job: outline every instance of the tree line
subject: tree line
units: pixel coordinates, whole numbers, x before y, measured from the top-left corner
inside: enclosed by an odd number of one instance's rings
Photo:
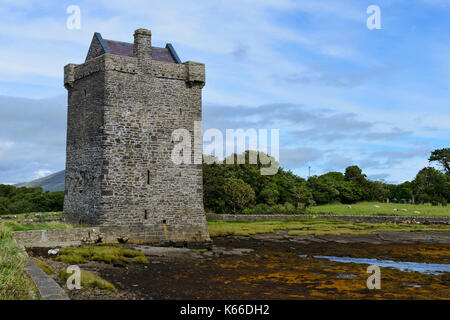
[[[304,179],[287,170],[279,168],[277,174],[270,176],[265,176],[260,174],[262,163],[258,160],[257,164],[249,164],[249,158],[251,151],[246,151],[242,156],[246,159],[245,164],[238,164],[235,160],[231,164],[224,165],[216,159],[210,160],[203,164],[204,198],[205,211],[219,213],[253,213],[257,214],[272,213],[302,213],[307,206],[335,203],[350,204],[361,201],[385,201],[415,203],[430,203],[434,205],[446,205],[450,196],[450,173],[448,164],[450,160],[450,148],[432,151],[429,162],[436,162],[442,167],[443,172],[431,167],[426,167],[419,171],[413,181],[403,183],[399,185],[389,184],[383,181],[371,181],[358,166],[350,166],[346,168],[344,173],[338,172],[331,172],[318,176],[317,175]],[[229,156],[237,159],[237,154]]]
[[[18,188],[10,185],[0,185],[0,215],[25,213],[34,212],[39,212],[62,211],[63,207],[64,193],[63,191],[51,192],[43,192],[42,188],[30,188],[22,187]]]

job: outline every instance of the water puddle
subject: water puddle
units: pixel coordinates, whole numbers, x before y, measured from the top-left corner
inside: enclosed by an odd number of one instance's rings
[[[351,279],[353,278],[357,278],[357,275],[351,274],[338,274],[338,278],[347,278]]]
[[[412,283],[402,283],[402,285],[410,287],[417,287],[415,288],[423,287],[423,286],[418,284]]]
[[[415,271],[426,274],[432,274],[437,275],[441,274],[445,272],[450,272],[450,264],[435,264],[412,262],[402,262],[387,260],[383,260],[363,258],[340,257],[330,256],[312,256],[315,258],[325,259],[336,262],[351,263],[357,263],[361,264],[376,265],[382,267],[389,267],[408,272]]]

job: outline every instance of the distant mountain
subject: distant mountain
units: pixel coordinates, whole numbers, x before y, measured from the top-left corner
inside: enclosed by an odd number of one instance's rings
[[[42,187],[43,191],[64,191],[65,179],[65,170],[64,170],[57,172],[48,176],[34,180],[30,182],[16,184],[15,186],[18,187],[26,187],[30,188],[37,187]]]

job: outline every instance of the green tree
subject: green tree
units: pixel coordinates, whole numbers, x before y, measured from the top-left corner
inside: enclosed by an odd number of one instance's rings
[[[259,203],[264,203],[268,205],[273,205],[277,204],[279,197],[279,193],[275,185],[271,184],[263,189],[258,195]]]
[[[413,186],[413,190],[417,200],[423,202],[430,202],[434,204],[441,202],[442,203],[447,203],[450,196],[450,181],[449,176],[431,167],[426,167],[420,171],[416,176],[412,184]]]
[[[333,202],[339,200],[339,192],[332,182],[332,180],[327,178],[312,176],[307,180],[307,185],[312,191],[314,201],[318,204],[324,204]]]
[[[315,203],[313,197],[313,195],[310,188],[309,188],[305,185],[299,185],[295,187],[294,187],[293,191],[294,197],[294,203],[296,207],[300,207],[302,204],[306,206],[311,206]]]
[[[398,199],[398,200],[402,199],[406,199],[408,200],[413,198],[413,185],[411,182],[407,181],[399,185],[394,186],[393,191],[393,196],[391,197]]]
[[[242,179],[234,178],[227,178],[225,182],[224,189],[224,199],[226,204],[230,208],[233,213],[239,213],[244,209],[254,204],[255,200],[255,194],[253,190],[249,184],[245,183]]]
[[[437,149],[433,151],[432,152],[429,158],[429,162],[438,162],[438,163],[443,169],[445,173],[445,174],[450,175],[450,148],[444,148],[442,149]]]
[[[355,166],[350,166],[346,168],[345,173],[345,180],[349,181],[364,182],[366,179],[366,175],[362,173],[362,171],[358,166],[354,165]]]
[[[383,201],[389,197],[389,190],[387,184],[381,181],[372,181],[370,184],[372,198],[369,200],[376,201]]]

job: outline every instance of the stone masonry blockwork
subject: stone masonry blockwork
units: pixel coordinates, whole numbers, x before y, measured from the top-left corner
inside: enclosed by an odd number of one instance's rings
[[[70,64],[65,67],[64,84],[68,91],[68,119],[64,217],[67,221],[98,226],[140,227],[140,237],[152,241],[209,241],[202,196],[202,166],[194,164],[175,165],[171,160],[171,153],[174,146],[171,135],[175,129],[185,128],[194,136],[194,121],[201,121],[202,113],[201,91],[205,83],[204,63],[186,62],[181,64],[152,60],[151,32],[142,28],[135,31],[134,56],[126,56],[106,53],[98,47],[103,43],[94,36],[86,61],[80,65]]]

